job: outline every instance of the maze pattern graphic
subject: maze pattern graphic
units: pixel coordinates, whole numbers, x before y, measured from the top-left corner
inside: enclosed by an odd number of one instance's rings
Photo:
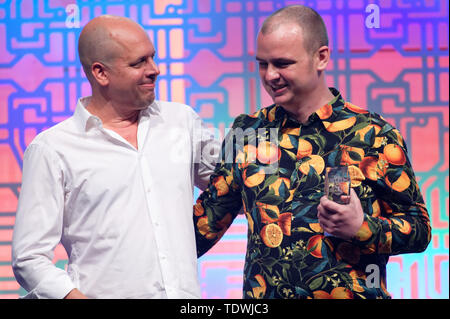
[[[329,31],[332,59],[327,72],[327,82],[341,91],[347,100],[381,114],[401,131],[407,143],[410,157],[431,216],[433,230],[431,243],[425,252],[391,257],[388,267],[388,289],[395,298],[449,298],[449,232],[449,167],[449,70],[448,41],[449,33],[448,0],[307,0],[303,1],[273,0],[150,0],[142,1],[4,0],[0,2],[0,298],[16,298],[25,293],[14,278],[11,268],[11,242],[18,196],[20,191],[22,159],[25,148],[36,134],[72,115],[78,97],[90,94],[90,88],[79,63],[76,49],[81,27],[94,17],[106,13],[130,17],[144,27],[157,48],[157,62],[161,70],[157,88],[158,99],[188,103],[221,138],[237,114],[253,112],[272,103],[261,86],[254,56],[256,35],[264,18],[276,9],[292,4],[303,4],[313,7],[323,16]],[[203,298],[242,298],[242,272],[246,247],[247,227],[245,217],[239,216],[219,244],[198,261]],[[55,251],[54,261],[60,268],[65,266],[68,257],[59,245]],[[379,26],[373,26],[379,16]]]

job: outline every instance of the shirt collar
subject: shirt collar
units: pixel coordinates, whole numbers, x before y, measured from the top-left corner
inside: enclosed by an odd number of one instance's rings
[[[83,97],[78,100],[74,114],[74,118],[76,122],[79,126],[82,131],[88,131],[95,127],[101,127],[102,125],[100,118],[91,114],[86,108],[89,103],[91,96]]]
[[[74,114],[74,118],[76,122],[79,126],[81,130],[86,132],[94,128],[102,128],[102,122],[100,118],[90,113],[86,108],[89,103],[91,96],[79,98],[76,107]],[[140,117],[148,117],[153,114],[158,114],[160,111],[160,107],[159,102],[155,100],[154,102],[145,109],[140,112]]]
[[[309,117],[307,123],[302,125],[308,125],[316,121],[322,121],[326,120],[329,121],[333,119],[336,115],[345,105],[345,101],[342,97],[341,93],[337,89],[330,87],[329,89],[334,96],[334,98],[326,104],[320,108]],[[259,117],[261,117],[266,121],[271,122],[275,122],[282,126],[284,126],[290,122],[293,125],[298,126],[302,124],[281,106],[276,104],[265,109],[259,111]]]

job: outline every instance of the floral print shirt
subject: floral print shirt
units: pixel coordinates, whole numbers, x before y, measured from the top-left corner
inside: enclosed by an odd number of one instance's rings
[[[224,140],[221,160],[211,178],[209,186],[200,196],[194,206],[194,216],[198,256],[202,255],[220,239],[242,207],[248,221],[248,238],[244,274],[243,298],[390,298],[386,285],[386,265],[390,255],[425,251],[431,237],[429,217],[409,160],[405,143],[399,132],[381,117],[345,101],[337,90],[329,88],[336,98],[310,116],[306,124],[301,124],[279,105],[272,105],[251,115],[241,115],[235,119],[232,130]],[[324,192],[324,181],[326,167],[348,166],[351,177],[351,186],[359,197],[364,213],[364,223],[351,241],[325,235],[317,219],[317,207]]]

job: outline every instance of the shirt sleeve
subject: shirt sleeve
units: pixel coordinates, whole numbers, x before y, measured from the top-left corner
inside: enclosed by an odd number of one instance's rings
[[[392,128],[378,137],[385,141],[373,155],[366,158],[360,165],[365,171],[367,183],[371,186],[376,196],[365,209],[364,222],[352,241],[363,248],[362,252],[368,254],[375,253],[393,255],[404,253],[415,253],[424,251],[431,240],[431,229],[429,216],[411,165],[407,155],[407,150],[402,137],[397,129]]]
[[[24,153],[22,182],[13,234],[12,249],[12,265],[14,274],[19,284],[29,292],[24,298],[48,298],[59,299],[64,297],[75,287],[66,271],[56,267],[52,262],[56,245],[60,242],[63,226],[64,194],[63,176],[59,160],[52,150],[43,145],[31,144]]]
[[[194,206],[194,225],[196,235],[197,251],[198,257],[207,252],[224,234],[230,226],[242,207],[241,188],[235,181],[233,162],[229,155],[234,153],[230,153],[226,150],[226,146],[231,145],[225,141],[233,135],[229,134],[226,138],[223,144],[221,154],[221,162],[217,164],[215,171],[211,176],[209,184],[205,190],[199,197]]]
[[[220,154],[220,141],[215,138],[214,134],[205,124],[197,114],[194,114],[194,127],[193,132],[194,154],[194,184],[203,191],[207,186],[210,180],[210,176],[214,171],[215,167],[219,160]]]

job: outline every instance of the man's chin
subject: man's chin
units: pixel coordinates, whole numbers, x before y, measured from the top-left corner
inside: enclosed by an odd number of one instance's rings
[[[154,102],[155,98],[156,97],[151,97],[153,98],[149,98],[142,101],[140,105],[140,109],[145,109]]]
[[[285,104],[289,101],[284,95],[280,95],[278,96],[273,96],[272,99],[274,103],[274,104],[281,105]]]

